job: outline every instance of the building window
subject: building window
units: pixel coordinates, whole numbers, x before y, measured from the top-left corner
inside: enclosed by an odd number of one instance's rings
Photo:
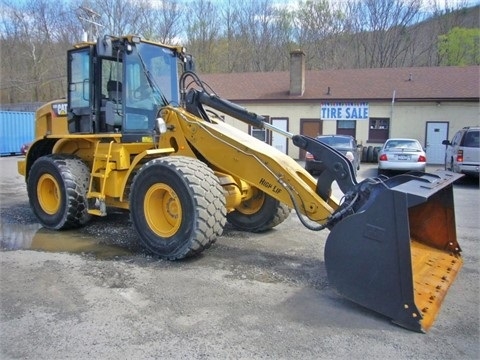
[[[267,142],[267,133],[265,129],[260,129],[252,128],[251,131],[251,135],[257,139],[263,141],[263,142]]]
[[[369,133],[368,142],[379,142],[383,143],[388,139],[389,135],[389,124],[390,118],[369,118]]]
[[[349,135],[355,138],[356,136],[356,121],[354,120],[338,120],[337,123],[337,128],[336,133],[339,135]]]
[[[268,143],[270,143],[270,136],[269,132],[271,132],[265,129],[261,129],[255,128],[249,125],[249,134],[259,140]],[[264,119],[265,117],[265,122],[270,123],[270,119],[268,115],[263,115]]]

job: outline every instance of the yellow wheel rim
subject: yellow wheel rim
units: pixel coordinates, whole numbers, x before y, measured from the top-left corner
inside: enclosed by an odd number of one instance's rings
[[[146,220],[149,228],[159,236],[164,237],[169,237],[174,235],[180,228],[182,220],[182,206],[176,193],[171,187],[165,184],[154,184],[146,193],[144,201],[144,211]]]
[[[39,179],[37,186],[37,197],[40,205],[44,212],[50,215],[54,215],[59,211],[61,204],[61,193],[59,185],[56,179],[52,175],[48,174],[43,174]]]
[[[256,214],[256,213],[260,211],[265,201],[265,193],[255,188],[254,187],[252,197],[242,202],[239,207],[236,208],[236,210],[243,214],[248,215]]]

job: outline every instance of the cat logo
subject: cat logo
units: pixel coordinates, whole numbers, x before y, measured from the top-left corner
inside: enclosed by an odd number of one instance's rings
[[[52,105],[52,109],[55,115],[58,116],[63,116],[67,115],[67,103],[57,103]]]

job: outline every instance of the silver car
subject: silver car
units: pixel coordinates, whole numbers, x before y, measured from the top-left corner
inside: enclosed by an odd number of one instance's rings
[[[406,138],[391,138],[386,141],[378,154],[378,173],[384,173],[391,170],[396,171],[425,171],[426,165],[426,154],[418,140]]]

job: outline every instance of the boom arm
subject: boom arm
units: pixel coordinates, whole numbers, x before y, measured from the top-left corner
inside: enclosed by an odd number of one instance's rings
[[[331,192],[331,184],[336,180],[342,192],[346,194],[353,191],[357,185],[352,164],[345,156],[331,147],[312,138],[302,135],[294,135],[278,128],[266,122],[264,117],[251,112],[240,106],[217,96],[208,94],[206,92],[193,89],[187,94],[186,101],[186,107],[187,111],[208,121],[210,120],[203,107],[205,105],[231,116],[257,128],[266,128],[292,139],[294,145],[311,153],[317,161],[323,162],[326,166],[326,170],[319,176],[316,191],[321,198],[326,201],[330,198]]]

